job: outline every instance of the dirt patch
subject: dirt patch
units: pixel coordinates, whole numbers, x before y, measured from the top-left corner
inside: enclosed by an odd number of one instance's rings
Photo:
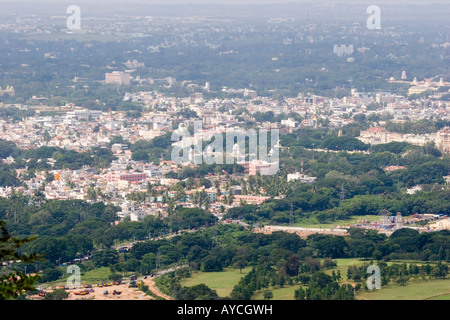
[[[75,295],[74,292],[82,291],[86,288],[79,289],[75,289],[65,290],[69,293],[69,297],[65,300],[136,300],[155,300],[155,298],[149,295],[146,295],[144,292],[137,288],[129,288],[129,283],[124,283],[122,284],[103,287],[93,286],[92,289],[93,291],[85,295]],[[141,279],[144,284],[148,286],[150,291],[154,293],[154,294],[167,300],[173,300],[173,298],[159,291],[154,282],[152,278],[148,277],[147,279]],[[41,300],[45,298],[36,295],[28,297],[33,300]],[[48,293],[54,291],[50,289],[43,290]],[[114,295],[113,292],[115,290],[122,293]],[[108,290],[108,295],[103,293]]]
[[[129,288],[127,284],[122,284],[118,285],[114,285],[105,287],[93,287],[94,292],[90,292],[89,294],[85,295],[77,295],[73,294],[78,290],[70,290],[70,296],[66,299],[69,300],[92,299],[95,300],[153,300],[154,298],[145,294],[145,293],[137,288]],[[121,294],[113,295],[114,290],[121,292]],[[103,293],[108,290],[108,295]]]

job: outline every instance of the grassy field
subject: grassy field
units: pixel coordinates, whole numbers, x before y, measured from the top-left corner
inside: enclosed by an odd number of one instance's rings
[[[439,279],[437,280],[416,280],[408,282],[406,286],[389,285],[378,290],[370,291],[362,290],[355,295],[358,300],[421,300],[430,298],[438,300],[450,300],[450,279]]]
[[[351,258],[347,259],[333,259],[333,261],[336,261],[337,265],[336,267],[330,269],[324,270],[325,273],[331,275],[333,271],[337,272],[339,270],[343,279],[347,279],[347,271],[349,266],[356,265],[361,265],[369,263],[369,261],[367,260],[362,260],[355,258]]]
[[[81,284],[94,284],[99,282],[110,281],[108,278],[111,273],[110,269],[107,267],[98,268],[81,274]],[[47,286],[60,285],[66,285],[67,279],[74,274],[66,273],[67,268],[59,268],[63,273],[62,277],[58,280],[44,284]]]
[[[182,280],[182,286],[193,286],[202,283],[206,284],[210,288],[216,290],[218,295],[221,297],[229,297],[232,290],[242,277],[246,275],[252,268],[248,267],[241,271],[234,269],[227,269],[222,272],[198,272],[192,273],[192,277]],[[293,300],[294,296],[294,291],[300,286],[296,285],[291,286],[287,285],[282,288],[275,287],[277,288],[270,287],[269,289],[273,294],[274,296],[272,300]],[[263,290],[257,292],[252,299],[255,300],[263,300]]]
[[[450,279],[438,280],[429,280],[425,281],[420,279],[409,281],[406,286],[389,285],[379,290],[371,291],[361,290],[356,295],[356,299],[361,300],[412,300],[423,299],[450,300]],[[340,270],[343,279],[347,279],[347,270],[350,265],[361,265],[370,262],[366,260],[354,259],[335,259],[337,266],[324,272],[331,275],[332,271]],[[422,263],[406,260],[399,260],[397,261],[389,261],[388,264],[416,263],[419,265]],[[429,263],[432,265],[435,263]]]
[[[374,291],[360,290],[356,295],[356,299],[361,300],[416,300],[420,299],[441,300],[450,300],[450,279],[438,280],[429,280],[425,281],[420,279],[408,282],[406,286],[390,285]],[[182,281],[182,286],[192,286],[203,283],[212,289],[216,290],[220,297],[229,297],[230,293],[241,277],[245,276],[252,268],[248,267],[240,271],[235,269],[227,269],[222,272],[212,272],[208,273],[200,272],[194,272],[191,277]],[[263,294],[265,290],[273,291],[273,300],[293,300],[295,291],[301,285],[287,285],[281,288],[279,287],[271,287],[256,292],[251,300],[264,300]],[[370,263],[366,260],[354,259],[335,259],[337,266],[331,269],[325,270],[325,273],[330,274],[334,271],[340,270],[343,279],[347,280],[347,270],[349,266]],[[414,261],[402,261],[387,262],[390,264],[394,263],[399,264],[404,262],[409,263]]]
[[[339,269],[344,280],[346,279],[347,271],[348,267],[352,265],[361,265],[369,262],[367,261],[358,259],[354,259],[333,259],[337,262],[337,266],[331,269],[325,270],[323,271],[331,276],[333,270],[334,271],[337,272]],[[269,287],[268,291],[272,291],[273,295],[273,300],[293,300],[295,292],[301,285],[292,285],[291,286],[287,285],[282,288],[276,287]],[[256,292],[253,298],[255,300],[264,300],[263,296],[264,290]]]
[[[220,297],[225,297],[229,296],[234,286],[237,284],[241,277],[245,276],[251,269],[250,267],[246,267],[240,274],[239,270],[233,269],[227,269],[223,272],[210,272],[206,273],[202,272],[194,272],[191,277],[183,280],[181,284],[184,286],[192,286],[203,283],[212,289],[216,290]],[[287,285],[281,288],[279,287],[270,287],[268,290],[272,291],[273,295],[273,300],[294,300],[294,291],[300,287],[300,285]],[[337,259],[338,267],[325,271],[331,275],[332,270],[341,270],[341,273],[345,279],[348,266],[366,263],[368,261],[364,261],[357,259]],[[257,300],[263,300],[264,289],[256,292],[252,299]]]
[[[446,294],[442,295],[436,296],[426,299],[429,300],[450,300],[450,294]]]
[[[263,293],[264,295],[264,291],[268,290],[272,292],[274,297],[270,300],[293,300],[294,298],[295,290],[296,290],[301,286],[299,285],[287,285],[281,288],[277,287],[276,288],[272,287],[270,287],[267,289],[261,290],[256,292],[254,296],[253,295],[252,300],[264,300]]]
[[[84,283],[95,283],[105,281],[111,281],[107,279],[111,273],[110,269],[107,267],[103,267],[101,268],[95,269],[87,272],[81,275],[81,281]]]
[[[193,272],[191,277],[183,280],[181,284],[183,286],[192,286],[203,283],[207,285],[210,288],[216,290],[218,295],[221,297],[228,297],[230,294],[234,286],[238,283],[240,279],[248,273],[251,269],[251,267],[246,267],[248,268],[242,269],[242,273],[237,269],[227,269],[222,272]]]

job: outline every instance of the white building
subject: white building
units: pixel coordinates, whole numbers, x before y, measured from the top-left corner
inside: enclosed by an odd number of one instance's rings
[[[102,111],[98,110],[95,110],[84,109],[80,110],[70,111],[66,113],[66,118],[74,118],[79,119],[83,118],[84,119],[88,119],[89,117],[94,118],[98,118],[102,116],[103,115]]]
[[[294,172],[296,173],[287,174],[287,180],[288,182],[293,181],[299,181],[308,183],[312,183],[316,181],[316,177],[311,177],[298,172]]]
[[[281,125],[282,125],[292,128],[298,127],[298,122],[290,118],[286,120],[281,120]]]

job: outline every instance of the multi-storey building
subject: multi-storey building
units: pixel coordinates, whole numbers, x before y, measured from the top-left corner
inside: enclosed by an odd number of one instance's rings
[[[437,144],[439,149],[443,152],[447,154],[449,154],[450,152],[450,127],[446,127],[437,133]]]
[[[130,75],[127,73],[126,73],[119,71],[114,71],[111,73],[105,73],[105,83],[110,84],[129,85],[130,85]]]

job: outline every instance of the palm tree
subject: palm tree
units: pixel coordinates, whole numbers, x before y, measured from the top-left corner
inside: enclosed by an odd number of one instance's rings
[[[149,196],[152,190],[152,184],[149,182],[147,182],[147,187],[146,185],[147,193],[149,194]]]
[[[163,193],[162,196],[162,203],[165,204],[168,202],[168,198],[167,191]]]
[[[191,194],[191,198],[190,198],[193,205],[197,205],[199,201],[199,199],[198,192],[195,192]]]
[[[176,198],[178,201],[182,201],[180,200],[185,201],[186,199],[186,192],[183,190],[185,189],[178,191],[177,190]]]
[[[169,199],[168,204],[168,215],[170,215],[174,212],[175,204],[175,199]]]
[[[248,194],[247,181],[246,183],[245,179],[241,178],[241,183],[242,193],[243,195],[247,195]]]
[[[88,188],[87,191],[87,198],[90,200],[96,201],[97,199],[97,192],[94,187],[92,183]]]
[[[230,187],[228,190],[228,195],[226,199],[227,199],[226,203],[229,205],[231,205],[232,204],[234,200],[234,196],[233,191]]]

